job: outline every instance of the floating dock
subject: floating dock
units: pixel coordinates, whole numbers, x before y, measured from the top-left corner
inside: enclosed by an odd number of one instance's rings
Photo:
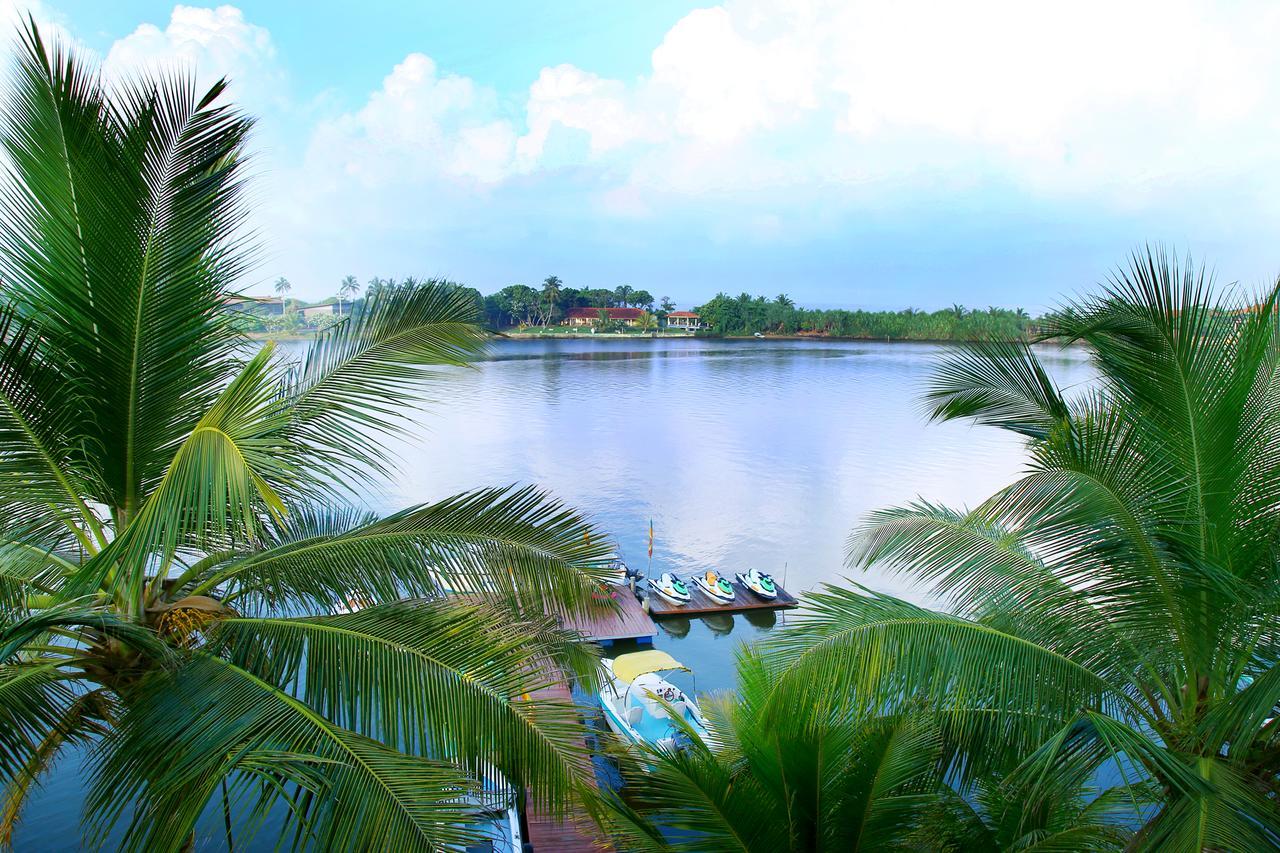
[[[776,598],[769,600],[761,598],[734,579],[733,584],[736,598],[731,602],[722,602],[707,595],[691,581],[686,582],[691,598],[688,604],[680,605],[674,604],[653,593],[648,594],[649,614],[654,618],[702,616],[716,614],[730,614],[756,610],[775,610],[796,608],[799,603],[797,599],[778,585]]]
[[[657,627],[629,586],[615,587],[617,610],[613,612],[606,611],[588,616],[561,615],[559,620],[565,628],[577,631],[586,640],[608,646],[618,640],[635,640],[642,643],[651,642],[657,633]]]

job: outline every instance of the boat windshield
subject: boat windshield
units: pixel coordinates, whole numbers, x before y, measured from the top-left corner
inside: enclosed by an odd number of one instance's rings
[[[628,693],[629,704],[636,704],[643,708],[646,714],[662,720],[669,715],[662,705],[663,701],[674,704],[680,701],[682,692],[685,698],[695,701],[695,690],[696,684],[691,673],[686,670],[671,670],[658,673],[648,673],[638,676],[631,684]]]

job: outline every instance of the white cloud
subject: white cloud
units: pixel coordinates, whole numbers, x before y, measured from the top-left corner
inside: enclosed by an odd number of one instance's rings
[[[566,63],[540,69],[524,92],[498,92],[414,52],[392,65],[381,85],[352,109],[334,110],[334,100],[296,103],[270,33],[235,7],[176,6],[166,25],[143,24],[111,47],[104,64],[109,77],[160,65],[195,65],[204,81],[226,73],[233,78],[232,98],[262,117],[257,145],[267,176],[261,213],[265,232],[284,255],[355,253],[367,234],[404,235],[401,241],[449,240],[445,233],[542,240],[547,229],[591,230],[611,241],[623,221],[632,234],[663,223],[681,239],[744,246],[798,244],[808,236],[837,241],[849,224],[970,198],[974,206],[1000,194],[1011,207],[1028,204],[1179,224],[1175,239],[1206,224],[1218,234],[1280,220],[1280,152],[1272,143],[1280,124],[1280,8],[1258,0],[1223,5],[1206,0],[1083,0],[1070,7],[1001,0],[958,4],[925,0],[729,0],[683,16],[652,49],[647,67],[630,79],[614,79]],[[13,12],[15,0],[0,0],[0,11]]]
[[[317,168],[350,176],[364,186],[448,177],[494,183],[509,174],[514,160],[516,133],[510,122],[497,116],[497,95],[466,77],[439,74],[432,58],[415,52],[398,64],[360,110],[321,123],[317,128],[307,157]]]
[[[1269,142],[1280,114],[1280,65],[1271,47],[1280,33],[1280,10],[1264,4],[1086,0],[1069,8],[1007,0],[962,4],[906,0],[900,3],[750,0],[694,11],[678,22],[653,52],[651,72],[633,84],[604,80],[568,65],[545,70],[529,94],[530,132],[519,141],[528,169],[555,123],[586,129],[593,139],[588,159],[600,159],[636,140],[645,145],[632,153],[630,181],[651,184],[654,190],[694,193],[773,184],[770,173],[788,173],[794,183],[892,180],[935,173],[994,175],[1041,191],[1122,195],[1158,180],[1200,180],[1208,173],[1240,173],[1257,157],[1275,163]],[[589,81],[589,85],[549,85],[556,81]]]
[[[730,141],[752,130],[775,128],[817,107],[818,59],[804,39],[796,36],[789,4],[780,4],[763,27],[755,16],[736,14],[724,6],[694,11],[677,23],[652,54],[653,73],[646,83],[649,103],[664,111],[676,133],[714,142]]]
[[[629,103],[630,96],[622,81],[605,79],[565,63],[552,68],[544,68],[530,88],[526,109],[527,133],[519,139],[517,146],[518,160],[524,172],[536,167],[546,148],[548,139],[556,125],[586,132],[592,154],[606,153],[635,140],[647,137],[656,139],[661,137]]]
[[[104,63],[104,72],[109,79],[121,79],[133,74],[179,69],[196,72],[199,83],[207,86],[220,76],[230,77],[232,98],[251,109],[262,109],[283,104],[285,76],[277,63],[275,49],[267,29],[249,22],[240,9],[226,4],[213,8],[178,5],[173,8],[168,25],[163,29],[151,23],[142,23],[134,31],[111,46]]]

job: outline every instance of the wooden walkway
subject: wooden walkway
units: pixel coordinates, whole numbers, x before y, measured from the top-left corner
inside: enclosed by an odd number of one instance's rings
[[[587,640],[609,645],[615,640],[632,639],[644,642],[651,642],[657,632],[656,626],[640,602],[628,587],[616,587],[618,610],[614,612],[604,611],[597,615],[579,616],[561,615],[561,623],[568,629],[575,630]]]
[[[788,609],[797,607],[799,603],[796,598],[778,586],[776,599],[770,600],[762,599],[734,579],[733,584],[736,598],[731,602],[723,603],[707,595],[691,581],[686,583],[692,600],[686,605],[676,605],[655,594],[649,595],[649,613],[654,618],[707,615],[720,613],[729,614],[752,610],[767,610]]]
[[[536,853],[596,853],[613,850],[612,846],[602,838],[599,829],[585,812],[579,812],[562,821],[540,812],[536,803],[528,802],[526,814],[527,830],[525,842]],[[530,693],[530,699],[548,699],[567,702],[574,701],[567,681],[562,680]],[[594,783],[594,772],[589,765],[585,771]]]

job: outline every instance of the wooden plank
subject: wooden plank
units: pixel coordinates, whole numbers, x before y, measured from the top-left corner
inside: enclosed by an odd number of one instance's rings
[[[572,616],[564,613],[560,618],[564,627],[578,631],[587,641],[608,642],[623,639],[652,639],[657,633],[656,626],[642,605],[628,587],[618,587],[616,601],[618,608],[616,612],[607,612],[586,616]]]
[[[602,837],[598,828],[585,811],[577,811],[564,820],[557,820],[540,810],[536,803],[529,802],[526,814],[527,833],[525,841],[537,853],[595,853],[614,849]],[[529,695],[529,699],[550,699],[562,701],[573,701],[571,689],[561,673],[558,680],[553,682]],[[584,771],[594,787],[595,783],[594,773],[588,764]]]
[[[788,609],[799,606],[798,599],[778,586],[776,599],[764,600],[734,580],[732,584],[736,596],[732,602],[723,603],[707,595],[691,581],[686,582],[691,598],[688,604],[676,605],[652,593],[648,599],[650,616],[654,618],[703,615],[717,613],[729,614],[751,610],[765,610]]]

